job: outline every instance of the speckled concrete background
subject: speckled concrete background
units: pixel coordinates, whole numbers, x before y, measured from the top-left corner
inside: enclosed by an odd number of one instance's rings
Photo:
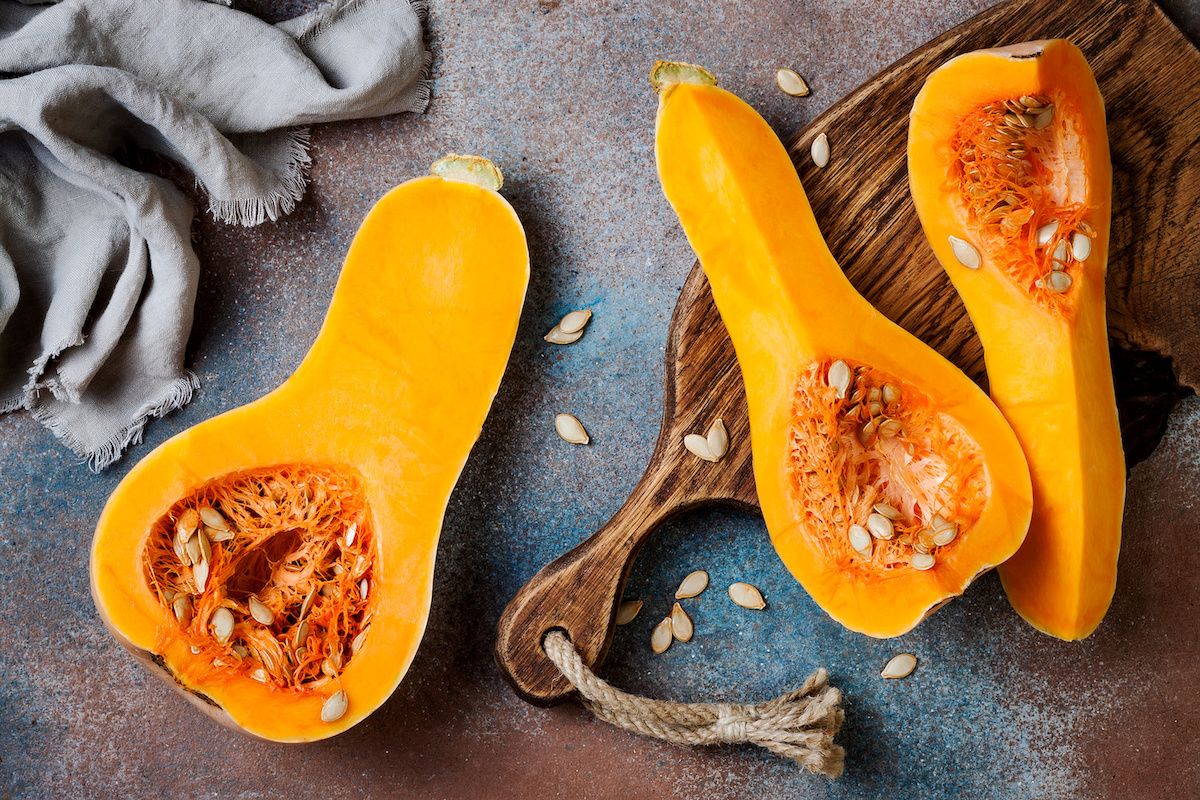
[[[314,132],[312,186],[303,206],[281,223],[248,230],[198,224],[204,271],[189,359],[204,387],[190,407],[150,426],[146,444],[102,476],[93,476],[24,414],[0,418],[0,797],[516,797],[921,797],[1200,797],[1200,710],[1196,701],[1200,557],[1193,541],[1200,458],[1200,401],[1182,404],[1158,453],[1132,472],[1118,598],[1104,627],[1084,644],[1066,645],[1035,634],[1011,613],[993,576],[900,641],[881,642],[848,633],[824,616],[779,565],[758,520],[723,511],[695,512],[664,529],[636,564],[629,593],[648,599],[647,613],[618,634],[606,671],[617,684],[656,696],[698,699],[765,697],[795,684],[815,665],[826,664],[848,695],[848,775],[833,784],[748,749],[685,750],[633,737],[594,721],[574,704],[547,711],[526,706],[509,692],[491,661],[492,628],[505,601],[537,568],[597,527],[618,507],[648,459],[659,422],[661,360],[667,320],[693,257],[656,183],[651,148],[655,102],[644,77],[655,56],[704,62],[786,135],[889,62],[988,5],[987,0],[768,2],[434,0],[431,18],[436,84],[429,114],[319,127]],[[105,498],[134,461],[171,433],[265,393],[285,378],[311,344],[355,226],[376,197],[450,150],[483,153],[504,167],[508,196],[526,223],[534,265],[531,289],[507,380],[450,508],[440,551],[432,617],[413,669],[392,700],[362,725],[333,741],[297,748],[252,741],[215,725],[137,664],[104,632],[89,598],[86,571],[91,529]],[[771,607],[761,615],[738,613],[713,591],[693,603],[698,637],[660,657],[650,656],[645,638],[680,576],[696,566],[709,569],[718,587],[740,577],[764,587]],[[539,337],[565,309],[593,307],[597,318],[580,345],[552,351]],[[596,441],[590,449],[569,448],[552,434],[551,414],[568,408],[585,420]],[[785,63],[801,69],[815,90],[808,100],[787,99],[772,86],[772,71]],[[876,672],[891,653],[904,649],[921,656],[919,672],[904,682],[882,682]],[[1200,2],[1172,0],[1167,9],[1197,39]],[[247,7],[274,19],[302,4],[260,1]]]

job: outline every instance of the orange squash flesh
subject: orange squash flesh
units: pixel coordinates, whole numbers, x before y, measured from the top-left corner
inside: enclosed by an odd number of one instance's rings
[[[422,639],[430,605],[435,553],[447,502],[496,394],[513,343],[529,276],[527,241],[515,212],[498,194],[499,172],[483,159],[453,157],[436,165],[435,175],[410,180],[385,194],[366,216],[350,247],[324,323],[304,362],[284,384],[265,397],[183,431],[146,456],[115,489],[98,522],[92,549],[91,586],[99,613],[118,639],[213,717],[250,734],[286,743],[322,739],[352,727],[385,701],[402,679]],[[211,502],[228,509],[236,492],[247,501],[230,519],[231,540],[217,527],[209,530],[213,577],[186,603],[188,628],[172,612],[172,586],[195,590],[200,584],[194,568],[174,563],[170,537],[182,518],[185,529],[197,521],[187,511]],[[275,609],[274,630],[295,631],[301,612],[313,623],[276,653],[309,665],[269,663],[282,678],[255,679],[238,654],[277,646],[247,611],[248,595],[258,591]],[[223,600],[237,624],[226,642],[209,637]],[[341,690],[348,700],[344,714],[328,722],[321,719],[329,697]],[[303,607],[288,587],[297,580],[320,588]],[[332,676],[320,674],[321,655],[332,651],[344,662]],[[365,630],[354,651],[347,643]],[[171,586],[153,585],[163,575]],[[262,555],[245,556],[261,544]],[[167,536],[163,547],[150,536]]]
[[[660,181],[710,281],[716,303],[733,342],[746,387],[750,416],[754,470],[759,500],[773,544],[790,571],[827,613],[849,628],[880,638],[903,634],[987,569],[1009,558],[1022,541],[1030,513],[1029,473],[1014,434],[986,395],[956,367],[883,316],[855,291],[827,248],[788,153],[763,119],[738,97],[717,87],[708,72],[687,65],[659,64],[651,77],[660,93],[656,148]],[[852,525],[877,524],[893,538],[873,538],[868,553],[852,545]],[[940,524],[939,516],[949,522],[952,540],[933,547],[921,540]],[[918,556],[934,556],[932,568],[917,569]],[[897,519],[880,523],[884,510]]]
[[[999,569],[1012,606],[1035,628],[1068,641],[1086,637],[1100,624],[1114,593],[1125,487],[1125,469],[1113,389],[1105,315],[1105,279],[1111,198],[1111,171],[1102,98],[1082,53],[1066,40],[1053,40],[964,54],[931,73],[913,106],[908,151],[911,191],[928,240],[962,298],[983,343],[992,397],[1013,427],[1027,456],[1033,480],[1034,508],[1029,533],[1020,551]],[[979,269],[965,268],[953,252],[950,236],[969,241],[982,257]],[[1022,97],[1032,101],[1037,113],[1006,127],[1000,107],[1020,113]],[[990,123],[988,138],[976,135],[984,121]],[[995,223],[1011,217],[1005,228]]]

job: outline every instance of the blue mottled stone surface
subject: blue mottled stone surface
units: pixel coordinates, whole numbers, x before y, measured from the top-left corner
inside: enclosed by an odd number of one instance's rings
[[[1042,637],[1015,617],[992,575],[908,636],[885,643],[849,633],[824,615],[782,568],[758,519],[720,510],[691,513],[670,523],[638,558],[627,595],[646,599],[643,615],[618,632],[605,672],[617,685],[654,696],[688,699],[760,699],[797,684],[816,665],[826,665],[847,695],[847,775],[833,784],[748,748],[686,750],[627,735],[592,719],[575,704],[547,710],[526,706],[509,691],[491,660],[492,629],[504,603],[538,568],[605,522],[637,480],[658,430],[665,325],[693,256],[657,185],[651,149],[655,101],[644,76],[657,56],[705,63],[786,136],[892,60],[988,5],[987,0],[828,0],[800,3],[657,0],[433,0],[430,26],[436,55],[434,100],[428,114],[323,126],[314,129],[312,184],[304,204],[286,220],[252,229],[197,224],[204,270],[188,360],[204,384],[191,406],[149,426],[146,441],[111,470],[96,477],[24,414],[0,420],[0,797],[423,798],[1072,798],[1200,796],[1200,709],[1195,698],[1200,601],[1195,486],[1200,479],[1200,402],[1183,402],[1158,453],[1132,471],[1117,601],[1099,633],[1073,646]],[[312,343],[354,229],[375,198],[447,151],[478,152],[504,168],[508,196],[527,226],[533,262],[531,287],[509,373],[450,507],[442,540],[429,630],[410,674],[390,701],[359,727],[331,741],[300,747],[252,741],[214,724],[139,665],[104,630],[90,600],[86,568],[92,528],[106,497],[134,461],[176,431],[262,395],[285,378]],[[714,586],[687,604],[698,630],[694,641],[653,657],[647,639],[682,574],[709,569]],[[587,306],[597,315],[580,344],[567,348],[547,347],[540,337],[565,310]],[[595,438],[591,448],[573,448],[556,438],[550,420],[561,409],[577,413]],[[770,606],[760,614],[727,602],[722,587],[739,578],[761,586]],[[807,77],[814,95],[801,101],[778,93],[771,75],[786,64]],[[877,672],[893,653],[916,652],[922,663],[911,679],[884,682]],[[1196,37],[1200,22],[1197,0],[1173,0],[1167,8]],[[259,0],[247,7],[278,19],[306,4]]]

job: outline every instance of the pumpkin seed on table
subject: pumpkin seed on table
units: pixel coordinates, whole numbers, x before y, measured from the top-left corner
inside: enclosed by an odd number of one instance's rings
[[[567,413],[558,413],[555,418],[554,423],[557,434],[564,440],[572,444],[581,445],[586,445],[590,443],[590,437],[580,421],[574,415]]]
[[[639,599],[622,601],[618,607],[615,620],[615,624],[619,626],[627,624],[637,617],[643,607],[643,601]]]
[[[881,672],[881,677],[888,679],[902,679],[911,675],[917,665],[917,659],[913,654],[907,653],[901,653],[892,657],[886,664]]]
[[[672,620],[669,615],[654,627],[651,636],[651,649],[657,654],[661,654],[665,652],[669,649],[674,638],[672,624]]]
[[[709,583],[709,576],[707,572],[703,570],[697,570],[688,574],[681,582],[675,593],[675,599],[686,599],[695,597],[702,593],[707,587]]]
[[[810,90],[805,80],[799,73],[792,69],[788,68],[779,68],[775,74],[775,81],[780,90],[789,95],[795,97],[804,97],[810,95]]]
[[[767,606],[759,589],[751,584],[743,582],[735,582],[728,587],[728,595],[734,603],[743,608],[754,610],[762,610]]]
[[[830,146],[826,134],[822,131],[813,141],[810,147],[810,155],[815,165],[819,168],[824,168],[829,163],[830,157]]]
[[[544,336],[544,340],[550,343],[563,345],[574,343],[582,337],[584,330],[591,318],[592,313],[589,309],[570,311]]]
[[[691,619],[677,600],[673,605],[670,617],[673,637],[682,642],[687,642],[691,640],[694,631],[694,627]]]

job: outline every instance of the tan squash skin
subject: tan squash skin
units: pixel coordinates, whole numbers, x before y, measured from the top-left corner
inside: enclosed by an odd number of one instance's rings
[[[1029,474],[1015,436],[986,395],[956,367],[875,310],[851,285],[827,248],[787,151],[763,119],[748,105],[701,74],[680,79],[678,69],[656,72],[661,86],[656,148],[660,180],[710,281],[716,303],[733,342],[747,390],[756,487],[772,543],[791,572],[825,611],[848,628],[878,637],[898,636],[914,627],[933,610],[959,593],[980,573],[1008,559],[1020,545],[1031,513]],[[855,573],[829,561],[813,542],[814,534],[794,514],[789,502],[788,435],[793,413],[792,398],[798,375],[815,361],[839,357],[870,364],[924,390],[936,403],[937,411],[958,421],[985,455],[988,499],[978,520],[928,572],[907,567],[885,575]]]
[[[1082,639],[1094,631],[1104,616],[1114,593],[1125,489],[1125,467],[1113,389],[1105,314],[1105,280],[1112,183],[1103,101],[1086,60],[1075,46],[1062,39],[971,53],[955,58],[931,74],[915,102],[911,117],[908,156],[912,194],[928,240],[962,298],[983,343],[992,396],[1016,432],[1026,454],[1033,477],[1034,507],[1029,533],[1020,551],[999,569],[1012,606],[1035,628],[1065,640]],[[1079,143],[1078,160],[1087,188],[1072,198],[1087,206],[1087,220],[1095,230],[1090,254],[1078,268],[1067,297],[1072,305],[1068,315],[1050,313],[1004,275],[985,251],[981,269],[967,270],[954,258],[947,237],[964,236],[965,212],[947,175],[953,155],[950,142],[962,114],[991,101],[1024,95],[1045,95],[1054,99],[1056,120],[1071,120]]]
[[[352,242],[324,323],[305,361],[285,383],[265,397],[197,425],[168,440],[138,463],[112,494],[98,522],[92,549],[91,586],[98,611],[118,640],[214,718],[241,731],[275,741],[300,742],[330,737],[360,722],[387,699],[404,676],[422,639],[430,605],[435,554],[447,502],[496,394],[513,343],[530,274],[525,234],[515,212],[493,188],[499,188],[499,172],[481,159],[484,165],[413,179],[388,192],[370,211]],[[210,478],[264,466],[289,463],[344,466],[360,472],[378,541],[371,628],[361,651],[350,660],[339,680],[350,701],[346,714],[331,724],[319,720],[325,696],[273,688],[239,675],[214,675],[198,666],[173,621],[147,587],[140,560],[148,529],[170,505]]]

